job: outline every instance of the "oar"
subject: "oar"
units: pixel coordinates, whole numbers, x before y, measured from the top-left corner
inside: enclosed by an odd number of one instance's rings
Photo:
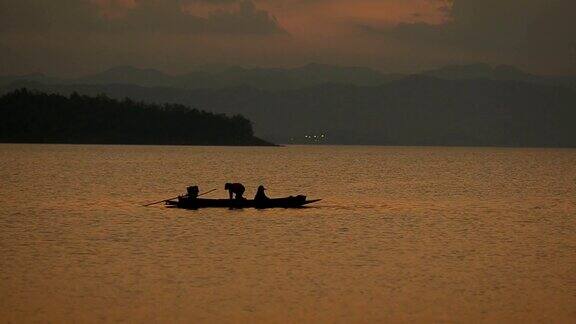
[[[178,198],[180,196],[175,196],[177,197],[174,197],[151,203],[143,205],[145,207],[153,205],[164,202],[174,199]],[[218,189],[213,189],[211,190],[198,195],[198,197],[202,196],[217,190]]]

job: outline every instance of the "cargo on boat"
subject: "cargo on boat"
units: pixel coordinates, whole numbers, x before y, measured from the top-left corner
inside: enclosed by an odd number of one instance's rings
[[[307,200],[305,195],[300,195],[281,198],[275,198],[262,200],[242,199],[214,199],[194,198],[190,198],[186,196],[182,196],[175,199],[166,201],[166,206],[187,209],[212,208],[230,208],[234,209],[249,208],[256,208],[260,209],[271,208],[299,208],[312,203],[320,201],[320,199],[311,200]]]

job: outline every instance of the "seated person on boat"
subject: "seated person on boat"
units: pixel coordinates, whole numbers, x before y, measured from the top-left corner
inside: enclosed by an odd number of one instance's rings
[[[244,199],[243,195],[245,191],[245,187],[240,183],[226,183],[225,186],[225,190],[228,190],[230,199],[233,199],[233,197],[238,200],[242,200]]]
[[[188,187],[187,188],[187,198],[191,199],[195,199],[197,198],[199,194],[199,190],[198,186],[190,186]]]
[[[265,201],[269,199],[266,195],[265,192],[266,188],[265,190],[264,186],[260,185],[257,190],[257,192],[254,198],[255,201]]]

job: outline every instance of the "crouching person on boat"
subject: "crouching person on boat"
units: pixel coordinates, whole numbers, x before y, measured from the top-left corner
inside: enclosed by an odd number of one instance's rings
[[[257,192],[254,198],[255,201],[265,201],[269,199],[266,195],[265,192],[266,188],[264,186],[260,185],[257,190]]]
[[[229,191],[229,197],[232,201],[233,198],[240,200],[244,199],[243,195],[245,191],[245,187],[240,183],[226,183],[224,189]]]

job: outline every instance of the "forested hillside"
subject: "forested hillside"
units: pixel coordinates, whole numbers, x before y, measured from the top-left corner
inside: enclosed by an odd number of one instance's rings
[[[81,95],[74,93],[68,97],[57,94],[50,94],[22,89],[0,96],[0,142],[59,143],[144,144],[211,145],[268,145],[266,142],[254,137],[251,122],[240,115],[230,117],[189,108],[179,104],[148,104],[128,99],[120,100],[112,99],[104,95],[94,96]]]

